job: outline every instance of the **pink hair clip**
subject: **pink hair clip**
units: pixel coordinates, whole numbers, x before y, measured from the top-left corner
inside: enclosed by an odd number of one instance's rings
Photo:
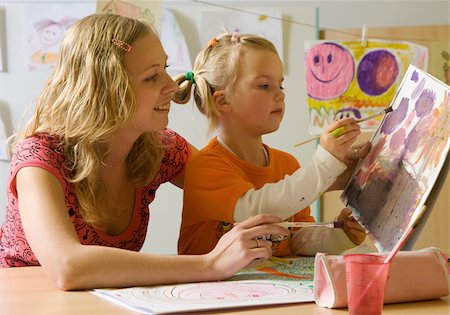
[[[129,52],[131,51],[132,47],[131,45],[121,40],[114,38],[110,40],[114,45],[128,53]]]
[[[240,41],[240,33],[237,31],[233,32],[233,33],[231,37],[231,42],[234,43],[239,43]]]
[[[208,43],[209,48],[210,47],[214,47],[216,46],[218,42],[216,38],[214,36],[213,39],[212,37]]]

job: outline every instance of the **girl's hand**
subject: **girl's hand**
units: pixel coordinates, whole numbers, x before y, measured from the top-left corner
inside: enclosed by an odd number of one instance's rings
[[[260,258],[267,258],[271,257],[272,253],[271,247],[272,243],[267,240],[258,238],[267,235],[280,235],[289,236],[289,230],[282,227],[271,224],[282,221],[278,216],[264,214],[252,217],[240,223],[234,227],[227,233],[221,237],[215,248],[209,253],[205,255],[207,262],[209,268],[205,268],[213,273],[211,276],[216,279],[225,279],[231,276],[254,260]]]
[[[340,215],[338,216],[337,220],[344,223],[343,229],[349,238],[354,244],[359,245],[365,240],[366,234],[365,230],[351,215],[351,210],[347,208],[343,208],[341,211]]]
[[[360,127],[356,122],[354,118],[350,117],[334,121],[329,125],[325,132],[321,135],[320,140],[320,145],[337,158],[343,162],[345,162],[347,153],[354,142],[361,132]]]
[[[349,149],[347,151],[344,162],[348,167],[341,175],[339,175],[335,182],[326,190],[328,191],[339,190],[343,190],[346,186],[352,174],[360,159],[365,158],[370,150],[372,144],[368,141],[359,145],[354,145]]]

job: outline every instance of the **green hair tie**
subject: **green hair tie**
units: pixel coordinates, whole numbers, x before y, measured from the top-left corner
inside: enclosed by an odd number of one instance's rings
[[[186,80],[191,81],[193,83],[195,83],[194,77],[194,73],[190,71],[188,72],[186,72],[185,75]]]

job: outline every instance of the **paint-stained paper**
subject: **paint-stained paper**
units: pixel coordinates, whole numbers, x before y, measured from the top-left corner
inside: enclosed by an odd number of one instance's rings
[[[380,251],[390,251],[419,215],[423,205],[426,205],[427,198],[437,179],[449,153],[450,117],[450,87],[423,71],[411,65],[406,72],[392,103],[393,111],[385,116],[380,126],[371,139],[372,149],[358,167],[341,197],[361,224],[366,228],[369,236]]]

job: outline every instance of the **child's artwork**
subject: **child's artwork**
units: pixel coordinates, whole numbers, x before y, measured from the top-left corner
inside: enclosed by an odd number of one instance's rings
[[[202,12],[201,33],[201,41],[202,47],[208,43],[210,39],[226,31],[231,33],[237,31],[243,34],[247,33],[261,36],[271,41],[276,48],[280,59],[283,60],[283,43],[282,22],[281,13],[272,12],[270,17],[263,15],[256,15],[243,12],[238,12],[216,11],[214,12],[207,11]]]
[[[305,41],[305,61],[307,100],[309,108],[309,130],[311,134],[321,134],[334,118],[350,117],[361,118],[380,111],[389,105],[408,66],[412,64],[421,69],[427,70],[428,48],[415,44],[404,42],[370,41],[365,47],[361,41],[321,41]],[[372,119],[360,124],[363,129],[372,129],[379,124],[380,120]]]
[[[3,7],[0,7],[0,72],[5,71],[6,67],[6,60],[5,55],[6,49],[5,45],[6,41],[5,36],[6,38],[6,27],[4,11]]]
[[[206,310],[291,303],[310,302],[314,301],[313,292],[313,279],[314,257],[292,259],[293,264],[286,264],[269,261],[258,262],[244,269],[228,280],[224,281],[145,287],[137,287],[122,289],[98,289],[91,292],[110,301],[124,306],[143,314],[181,313]]]
[[[160,22],[161,9],[162,5],[162,0],[147,1],[137,0],[97,0],[97,13],[111,13],[115,14],[129,17],[144,21],[149,24],[153,26],[158,26]]]
[[[390,251],[413,223],[420,213],[449,153],[450,117],[450,87],[426,73],[411,65],[408,69],[391,105],[394,110],[387,114],[371,140],[372,146],[371,151],[360,163],[341,198],[353,212],[356,219],[364,226],[379,251]]]
[[[169,66],[168,71],[177,71],[182,72],[191,71],[192,69],[191,61],[188,49],[184,36],[172,11],[168,8],[163,8],[163,13],[161,19],[160,36],[162,45],[168,56],[167,62]]]
[[[50,3],[28,3],[25,7],[26,52],[27,64],[29,70],[43,70],[53,68],[56,61],[60,43],[67,29],[75,23],[79,19],[95,12],[95,5],[92,3],[68,3],[64,4]]]

